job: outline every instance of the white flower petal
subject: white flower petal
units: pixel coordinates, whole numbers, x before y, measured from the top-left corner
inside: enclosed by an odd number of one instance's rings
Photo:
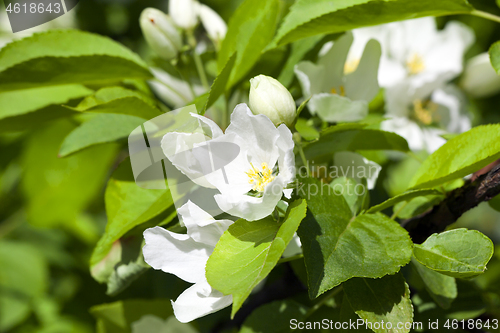
[[[318,60],[318,65],[324,68],[323,76],[324,76],[321,92],[330,92],[332,88],[339,89],[344,83],[344,73],[345,65],[350,46],[353,42],[353,36],[351,32],[347,32],[335,41],[330,50]]]
[[[143,249],[144,260],[155,269],[160,269],[165,272],[173,274],[188,282],[194,283],[205,278],[205,268],[206,262],[214,248],[197,242],[187,235],[173,233],[160,227],[154,227],[144,231],[144,236],[146,244]]]
[[[189,201],[176,211],[182,216],[182,221],[186,227],[188,235],[197,242],[205,244],[214,248],[222,235],[233,222],[229,220],[215,220],[212,216],[190,201]]]
[[[200,4],[199,9],[199,16],[204,27],[208,35],[213,41],[218,42],[222,41],[225,37],[227,32],[227,26],[223,19],[219,16],[217,12],[216,12],[206,5]]]
[[[467,62],[464,74],[460,84],[469,95],[476,98],[482,98],[494,95],[500,91],[500,77],[492,66],[488,52],[485,52],[472,58]]]
[[[225,296],[220,292],[211,288],[207,281],[201,281],[186,289],[172,304],[176,318],[182,323],[186,323],[196,319],[220,310],[232,304],[232,295]]]
[[[379,90],[378,77],[379,64],[381,56],[381,48],[379,43],[374,40],[370,40],[366,45],[365,50],[357,68],[353,73],[347,75],[345,81],[345,88],[346,94],[351,100],[355,101],[359,100],[369,102],[376,96]]]
[[[345,174],[346,176],[355,180],[361,184],[362,177],[366,179],[369,191],[374,188],[380,172],[382,169],[382,167],[376,163],[365,158],[361,155],[353,152],[345,152],[339,152],[335,153],[334,158],[334,163],[336,167],[339,167],[343,175]]]
[[[368,113],[368,103],[365,101],[353,101],[346,97],[335,94],[324,93],[315,95],[312,97],[308,104],[309,108],[315,111],[322,120],[329,122],[349,122],[358,121],[366,117]]]
[[[302,245],[300,239],[296,233],[295,233],[292,239],[286,248],[282,255],[284,258],[288,258],[302,253]]]

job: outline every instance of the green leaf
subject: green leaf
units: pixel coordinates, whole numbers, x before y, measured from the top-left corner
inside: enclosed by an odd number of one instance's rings
[[[220,96],[224,93],[236,60],[237,53],[234,53],[229,59],[219,74],[214,81],[210,90],[209,96],[206,104],[203,109],[203,113],[215,103]]]
[[[306,213],[306,201],[298,200],[291,204],[282,223],[278,223],[270,217],[257,221],[251,222],[241,219],[229,227],[220,239],[206,266],[206,277],[211,286],[226,295],[232,294],[233,298],[232,318],[240,308],[255,286],[267,276],[275,266],[289,243]]]
[[[441,274],[430,269],[419,263],[416,259],[412,258],[412,266],[419,276],[424,284],[425,288],[436,303],[443,309],[448,309],[453,301],[457,296],[457,287],[455,278]]]
[[[354,218],[350,209],[342,196],[334,194],[329,185],[322,184],[314,179],[300,179],[301,186],[298,191],[301,196],[308,199],[308,206],[310,211],[298,230],[302,244],[306,266],[308,273],[309,297],[314,298],[331,289],[343,282],[355,277],[379,278],[388,274],[394,274],[410,261],[412,249],[412,243],[407,232],[395,222],[382,215],[361,215]]]
[[[372,207],[366,213],[374,213],[382,211],[399,203],[403,202],[407,202],[414,198],[422,196],[433,195],[441,195],[442,193],[436,190],[432,189],[423,189],[417,190],[409,191],[391,198],[380,204]]]
[[[131,324],[139,320],[146,315],[153,315],[160,318],[165,319],[172,315],[172,308],[169,300],[157,299],[159,300],[132,300],[120,301],[112,303],[98,305],[91,308],[90,312],[98,322],[98,327],[104,329],[99,332],[111,333],[131,333]]]
[[[492,199],[488,202],[491,208],[495,209],[496,211],[500,212],[500,195],[498,195]]]
[[[139,225],[159,215],[173,205],[173,200],[168,189],[162,190],[145,189],[140,187],[135,183],[131,167],[130,159],[126,159],[113,174],[107,185],[105,196],[106,211],[108,219],[108,223],[104,234],[99,241],[94,250],[91,259],[91,270],[99,269],[98,265],[106,256],[110,251],[114,243],[129,231]],[[170,221],[175,215],[175,211],[174,214],[169,214]]]
[[[78,228],[80,220],[79,216],[95,199],[102,189],[110,167],[114,160],[117,151],[115,145],[106,145],[91,148],[86,151],[64,159],[58,158],[59,147],[62,141],[76,126],[68,120],[61,120],[49,126],[32,132],[23,155],[24,174],[22,180],[23,190],[28,200],[27,211],[28,219],[32,224],[42,227],[50,227],[63,226],[72,230],[79,236],[84,236]]]
[[[410,188],[425,188],[434,187],[455,179],[464,177],[478,170],[496,160],[500,158],[500,125],[489,125],[479,126],[450,140],[441,147],[424,161],[415,175],[410,185]]]
[[[303,118],[299,118],[294,126],[301,136],[303,138],[306,140],[314,140],[319,139],[320,135],[320,134],[314,127],[314,126],[309,124],[307,120]]]
[[[486,265],[493,255],[494,249],[492,241],[487,237],[478,231],[463,229],[457,229],[432,235],[421,245],[415,244],[413,252],[415,259],[426,267],[438,272],[452,277],[465,278],[470,278],[482,274],[486,269]]]
[[[63,117],[71,116],[76,113],[58,105],[68,103],[72,100],[84,97],[92,93],[92,90],[86,88],[80,85],[68,85],[57,87],[48,87],[32,89],[22,91],[0,92],[0,131],[2,132],[27,130],[33,128],[39,128],[41,123]]]
[[[238,82],[253,66],[259,59],[264,49],[272,39],[274,35],[278,17],[279,7],[279,0],[247,0],[240,5],[231,18],[228,25],[228,31],[221,47],[218,57],[218,68],[221,69],[226,65],[235,52],[237,54],[234,66],[229,81],[229,87]]]
[[[299,63],[307,53],[311,50],[321,41],[324,36],[320,35],[321,36],[316,36],[299,40],[291,45],[291,52],[284,67],[283,68],[278,78],[278,79],[285,87],[289,87],[292,82],[294,78],[294,69],[297,63]]]
[[[139,321],[132,323],[132,333],[194,333],[199,332],[192,327],[192,325],[185,323],[180,323],[173,315],[166,320],[162,320],[162,319],[152,315],[144,315]]]
[[[409,150],[406,140],[394,133],[371,129],[362,129],[367,125],[359,124],[347,124],[343,125],[337,125],[329,128],[322,132],[319,140],[315,142],[305,145],[304,152],[308,160],[322,160],[324,159],[331,160],[333,153],[339,151],[374,150],[395,150],[404,152]]]
[[[95,145],[112,142],[128,137],[134,129],[140,126],[145,122],[144,118],[120,114],[99,114],[84,123],[70,133],[64,140],[58,156],[65,157],[81,150]]]
[[[443,0],[439,1],[425,0],[420,1],[406,0],[381,1],[375,0],[341,0],[333,2],[328,0],[298,0],[285,18],[273,42],[274,46],[286,44],[305,37],[328,33],[336,33],[361,27],[426,16],[438,16],[467,13],[473,10],[466,0]]]
[[[0,307],[2,310],[0,313],[0,332],[8,332],[16,326],[26,320],[29,316],[31,312],[31,308],[29,300],[21,298],[17,295],[7,295],[4,291],[0,296]]]
[[[120,87],[107,87],[99,90],[93,95],[86,98],[75,108],[71,108],[78,111],[83,111],[97,113],[107,113],[120,114],[138,117],[148,120],[164,114],[156,108],[155,101],[142,93]]]
[[[500,41],[498,41],[491,46],[489,50],[490,60],[493,67],[500,76]]]
[[[372,330],[377,333],[409,333],[411,327],[405,328],[405,324],[413,322],[413,308],[410,299],[410,290],[401,273],[387,276],[380,279],[355,278],[343,283],[345,294],[352,308],[362,319],[373,325]],[[392,329],[387,328],[387,323],[392,323]],[[398,323],[402,323],[403,328],[398,328]],[[385,327],[380,327],[382,322],[386,323]]]
[[[30,88],[78,83],[84,84],[114,82],[129,78],[146,79],[152,77],[145,63],[135,54],[123,46],[105,37],[81,31],[73,30],[67,31],[53,30],[48,32],[41,33],[12,43],[1,49],[0,54],[0,91],[7,91]]]
[[[266,304],[253,311],[251,315],[246,319],[239,333],[277,333],[292,332],[291,324],[294,319],[300,322],[304,319],[307,311],[306,307],[292,300],[284,300]]]

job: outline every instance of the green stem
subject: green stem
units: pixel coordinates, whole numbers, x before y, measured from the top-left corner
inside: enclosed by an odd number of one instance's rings
[[[474,16],[480,17],[486,19],[496,22],[500,23],[500,17],[490,13],[478,10],[473,10],[470,14]]]
[[[299,254],[291,257],[285,258],[280,259],[278,262],[278,264],[284,263],[300,259],[304,257],[303,254]]]
[[[309,317],[320,308],[330,299],[338,294],[343,289],[342,285],[334,289],[328,294],[320,301],[317,303],[306,313],[305,318],[307,318]]]
[[[299,154],[304,165],[306,169],[307,175],[309,177],[311,177],[311,174],[309,168],[308,162],[306,158],[305,154],[303,150],[302,145],[301,143],[297,143],[299,151]]]
[[[409,203],[409,201],[406,202],[406,203],[401,206],[401,208],[396,211],[395,210],[390,218],[392,220],[394,220],[398,215]]]
[[[197,43],[193,33],[193,31],[189,31],[188,34],[188,41],[192,49],[194,61],[202,84],[204,88],[208,91],[210,87],[208,83],[207,77],[205,71],[200,55],[196,52],[196,45]]]

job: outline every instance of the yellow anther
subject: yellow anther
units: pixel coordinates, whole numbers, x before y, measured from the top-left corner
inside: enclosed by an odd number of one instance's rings
[[[261,166],[262,171],[257,169],[250,163],[252,168],[246,173],[249,178],[249,183],[254,185],[252,190],[259,192],[264,192],[265,187],[276,178],[272,174],[272,170],[268,167],[267,163],[262,163]]]
[[[337,94],[341,96],[346,96],[345,91],[344,85],[343,87],[342,84],[339,88],[340,92],[340,95],[336,88],[332,88],[330,92],[333,94]]]
[[[413,102],[415,115],[416,119],[425,125],[429,125],[433,123],[434,118],[436,118],[432,115],[436,113],[438,107],[435,103],[429,102],[423,103],[422,100],[418,99]]]
[[[423,57],[418,54],[419,53],[415,53],[407,60],[406,64],[408,71],[409,75],[415,75],[420,73],[425,70],[425,63]]]
[[[344,70],[344,74],[349,74],[353,72],[358,68],[360,61],[360,59],[355,59],[348,61],[345,63]]]

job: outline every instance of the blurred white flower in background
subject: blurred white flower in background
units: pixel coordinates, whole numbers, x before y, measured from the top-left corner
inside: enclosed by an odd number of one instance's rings
[[[467,61],[464,73],[459,85],[472,97],[477,98],[482,98],[492,96],[500,91],[500,77],[492,66],[489,54],[486,52],[473,57]]]
[[[171,273],[193,285],[184,291],[172,304],[176,318],[181,322],[185,323],[227,307],[232,303],[232,296],[225,296],[220,292],[212,288],[208,283],[205,276],[205,266],[219,239],[222,235],[233,222],[229,220],[216,220],[192,202],[188,202],[177,211],[181,218],[183,224],[187,229],[187,234],[180,234],[171,232],[161,227],[156,227],[145,230],[144,235],[146,245],[142,248],[145,261],[155,269],[161,270],[167,273]]]
[[[381,51],[380,44],[374,40],[369,40],[363,47],[364,51],[359,59],[354,56],[350,61],[346,61],[353,39],[352,33],[348,32],[332,44],[328,44],[320,54],[317,64],[307,61],[301,62],[295,66],[295,73],[302,87],[304,98],[312,97],[308,104],[308,108],[312,114],[316,114],[325,121],[332,122],[350,122],[362,120],[368,113],[368,103],[375,97],[379,90],[377,76]]]

